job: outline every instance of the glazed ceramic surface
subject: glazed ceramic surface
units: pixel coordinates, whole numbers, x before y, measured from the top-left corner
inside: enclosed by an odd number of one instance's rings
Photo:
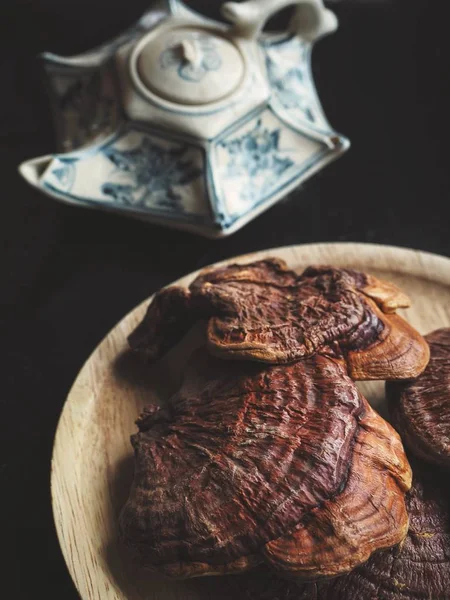
[[[222,236],[233,232],[293,189],[348,148],[348,140],[334,131],[326,119],[317,96],[311,74],[311,52],[314,41],[337,28],[336,17],[318,0],[253,0],[223,4],[222,11],[230,25],[210,20],[190,10],[180,0],[158,0],[134,27],[116,39],[92,51],[66,59],[49,53],[42,56],[49,84],[60,153],[27,161],[20,166],[21,173],[30,183],[49,195],[69,203],[119,212],[142,219],[192,230],[210,236]],[[298,5],[288,31],[278,34],[261,34],[262,28],[272,14],[291,4]]]

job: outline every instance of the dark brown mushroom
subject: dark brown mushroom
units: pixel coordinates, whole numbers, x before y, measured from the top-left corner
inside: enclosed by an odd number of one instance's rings
[[[450,328],[437,330],[426,337],[431,350],[431,359],[424,373],[414,380],[400,384],[388,384],[387,389],[387,395],[393,423],[402,436],[405,443],[414,454],[430,462],[450,468]]]
[[[164,407],[149,407],[138,421],[139,433],[132,438],[136,458],[134,483],[120,519],[121,537],[136,560],[143,566],[178,578],[239,572],[264,562],[285,575],[300,578],[326,577],[341,574],[364,562],[376,550],[397,544],[405,537],[408,523],[403,497],[410,486],[411,473],[399,437],[391,427],[372,410],[347,374],[344,361],[316,354],[294,364],[269,366],[249,361],[223,361],[203,349],[193,354],[181,388]]]
[[[328,267],[310,267],[300,276],[289,270],[282,260],[270,259],[245,265],[233,265],[204,271],[191,285],[189,290],[175,287],[168,288],[156,295],[143,322],[130,337],[130,346],[145,353],[150,360],[156,360],[181,338],[198,319],[208,319],[207,338],[209,351],[224,358],[253,360],[273,364],[289,363],[333,348],[333,352],[346,358],[349,373],[353,379],[401,379],[415,377],[423,371],[429,359],[429,349],[422,337],[405,321],[395,313],[395,309],[409,306],[409,300],[397,287],[360,272]]]
[[[243,575],[227,578],[226,583],[230,589],[230,597],[238,597],[244,600],[354,600],[359,598],[363,600],[450,600],[450,482],[447,474],[414,461],[413,465],[414,475],[413,487],[406,500],[410,521],[410,528],[404,543],[394,548],[376,553],[364,564],[347,575],[333,580],[302,584],[285,581],[266,568],[258,568]]]

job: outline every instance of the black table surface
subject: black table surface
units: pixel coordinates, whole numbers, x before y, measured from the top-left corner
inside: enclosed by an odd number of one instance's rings
[[[0,396],[0,513],[2,519],[0,597],[10,600],[46,597],[68,600],[77,598],[58,546],[50,506],[49,477],[53,437],[64,399],[83,362],[112,326],[133,307],[162,286],[195,269],[227,257],[265,248],[322,241],[350,241],[394,244],[450,255],[449,212],[450,105],[448,89],[449,40],[444,2],[421,0],[346,0],[332,2],[341,22],[339,31],[318,44],[313,55],[314,74],[325,111],[332,124],[353,141],[351,150],[290,196],[230,238],[214,241],[113,216],[64,206],[38,193],[21,180],[16,171],[21,160],[51,152],[55,146],[48,104],[33,62],[34,56],[45,49],[68,55],[86,50],[110,38],[135,21],[147,7],[147,0],[131,0],[121,4],[103,0],[39,0],[0,0],[0,170],[3,193],[0,207],[1,287],[2,392]],[[218,2],[197,0],[194,5],[215,13]]]

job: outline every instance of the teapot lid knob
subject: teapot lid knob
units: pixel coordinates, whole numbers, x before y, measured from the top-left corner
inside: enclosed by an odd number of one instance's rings
[[[199,61],[200,57],[200,50],[197,41],[192,39],[185,39],[179,42],[178,48],[180,56],[183,61],[191,64],[195,64]],[[175,51],[177,48],[175,46]]]

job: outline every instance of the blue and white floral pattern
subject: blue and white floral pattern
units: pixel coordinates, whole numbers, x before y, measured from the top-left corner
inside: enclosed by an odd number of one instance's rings
[[[278,78],[274,73],[273,64],[268,60],[268,67],[272,82],[273,88],[285,109],[300,109],[303,114],[303,118],[313,124],[316,122],[317,118],[310,99],[303,93],[302,86],[304,86],[304,74],[301,68],[295,67],[288,70],[282,78]]]
[[[120,110],[117,98],[117,91],[111,66],[107,65],[100,69],[75,69],[62,65],[55,65],[50,63],[45,67],[50,80],[56,117],[59,123],[59,141],[64,151],[70,151],[93,141],[100,136],[105,136],[113,132],[120,119]]]
[[[275,129],[271,131],[264,126],[260,117],[252,129],[241,136],[220,142],[219,146],[227,150],[229,158],[225,173],[229,177],[240,177],[244,176],[248,178],[249,185],[241,190],[241,195],[243,199],[253,200],[260,195],[262,190],[266,190],[273,186],[281,175],[295,163],[289,156],[282,157],[279,153],[279,148],[281,129]]]
[[[75,162],[69,159],[60,161],[56,165],[51,172],[52,176],[58,180],[62,191],[70,192],[76,177],[76,171]]]
[[[177,186],[186,186],[202,175],[202,171],[188,156],[188,148],[184,146],[164,148],[149,138],[143,138],[141,145],[133,149],[121,150],[116,147],[107,147],[104,151],[105,156],[114,164],[117,170],[126,175],[129,181],[127,184],[110,181],[103,184],[102,192],[120,204],[131,206],[154,206],[172,208],[183,211],[183,206],[180,195],[176,190]]]
[[[295,37],[282,43],[266,46],[266,63],[268,75],[273,93],[271,104],[275,111],[289,120],[294,124],[298,124],[322,131],[330,131],[330,127],[324,115],[316,94],[310,70],[310,59],[311,45]]]
[[[225,132],[213,145],[211,171],[215,182],[217,210],[224,214],[227,222],[234,222],[258,207],[275,200],[292,189],[328,159],[330,150],[324,141],[314,136],[309,136],[298,128],[288,124],[283,120],[269,107],[260,111],[246,122],[238,124],[233,128]]]
[[[209,71],[216,71],[220,69],[222,65],[222,59],[217,49],[217,45],[212,37],[199,33],[194,33],[185,39],[196,44],[200,53],[200,58],[194,63],[186,60],[180,55],[178,46],[168,48],[160,55],[160,64],[162,69],[175,68],[180,78],[186,81],[197,83],[202,80]]]
[[[210,214],[206,190],[205,155],[201,148],[187,142],[176,141],[156,133],[149,133],[136,129],[126,129],[119,134],[100,144],[89,147],[79,152],[54,156],[41,177],[41,185],[53,193],[66,197],[68,201],[78,201],[90,204],[102,204],[118,210],[126,210],[198,220]]]

